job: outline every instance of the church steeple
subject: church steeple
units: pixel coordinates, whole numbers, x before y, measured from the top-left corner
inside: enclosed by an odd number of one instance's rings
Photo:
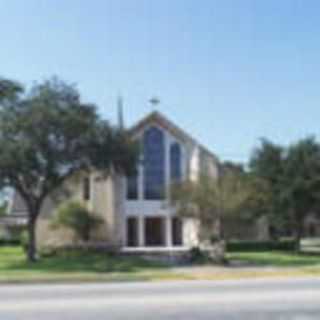
[[[123,130],[125,128],[123,112],[123,100],[121,96],[118,96],[117,102],[118,116],[118,125],[121,130]]]

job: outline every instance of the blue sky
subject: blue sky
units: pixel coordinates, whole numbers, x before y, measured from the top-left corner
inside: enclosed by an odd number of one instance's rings
[[[104,116],[115,122],[116,116],[116,98],[120,92],[124,98],[126,124],[130,125],[151,110],[148,100],[155,95],[162,99],[158,109],[205,144],[223,159],[246,162],[254,146],[258,144],[260,137],[267,137],[277,142],[286,144],[310,134],[320,135],[320,110],[319,106],[320,86],[320,1],[309,1],[204,0],[67,0],[0,0],[0,75],[19,80],[28,85],[36,81],[56,75],[68,82],[76,83],[85,100],[96,103]]]

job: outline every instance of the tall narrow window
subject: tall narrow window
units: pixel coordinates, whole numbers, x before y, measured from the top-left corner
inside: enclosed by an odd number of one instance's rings
[[[135,217],[129,217],[127,220],[127,246],[132,247],[137,247],[138,245],[138,219]]]
[[[172,219],[172,237],[173,245],[176,246],[181,246],[183,243],[183,230],[181,218],[175,217],[173,218]]]
[[[145,131],[143,139],[143,154],[144,176],[144,199],[149,200],[159,200],[164,198],[165,172],[165,157],[164,134],[160,129],[156,127],[151,127]]]
[[[138,181],[137,174],[127,177],[127,199],[130,200],[137,200],[138,198]]]
[[[87,201],[88,200],[90,200],[91,186],[90,181],[90,177],[85,177],[83,180],[83,199]]]
[[[181,148],[179,144],[177,143],[173,143],[170,148],[170,159],[171,179],[171,183],[175,183],[180,182],[182,177],[181,160]]]

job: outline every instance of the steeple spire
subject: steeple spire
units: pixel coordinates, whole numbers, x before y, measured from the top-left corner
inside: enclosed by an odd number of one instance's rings
[[[121,96],[119,95],[117,100],[118,116],[118,125],[121,130],[123,130],[125,127],[124,123],[123,110],[123,100]]]

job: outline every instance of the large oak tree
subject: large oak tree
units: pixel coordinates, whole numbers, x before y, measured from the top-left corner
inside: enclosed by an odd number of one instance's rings
[[[74,87],[55,79],[35,85],[28,93],[15,83],[7,80],[0,81],[0,144],[1,148],[0,159],[0,188],[10,187],[20,194],[26,205],[28,213],[28,229],[29,239],[28,258],[31,262],[36,260],[35,229],[36,223],[45,199],[57,189],[61,187],[69,177],[82,170],[96,169],[108,174],[111,170],[123,174],[127,174],[134,170],[137,152],[135,144],[131,141],[124,130],[113,127],[99,116],[94,105],[82,102],[78,92]]]

